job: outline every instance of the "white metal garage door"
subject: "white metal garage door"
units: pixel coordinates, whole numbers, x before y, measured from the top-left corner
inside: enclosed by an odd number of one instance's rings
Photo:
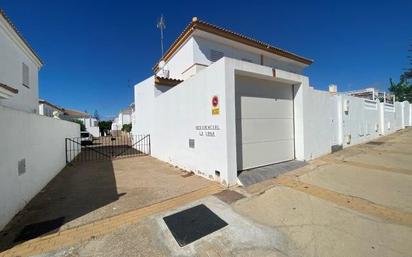
[[[294,159],[293,97],[292,86],[277,82],[249,77],[240,76],[236,76],[235,88],[236,100],[236,120],[237,142],[237,159],[238,171],[271,164]]]

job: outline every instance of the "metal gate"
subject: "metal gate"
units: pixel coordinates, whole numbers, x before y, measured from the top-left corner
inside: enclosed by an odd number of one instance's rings
[[[123,135],[121,136],[92,137],[83,137],[67,138],[65,139],[66,159],[66,163],[100,160],[111,160],[121,158],[139,156],[150,155],[150,135]]]

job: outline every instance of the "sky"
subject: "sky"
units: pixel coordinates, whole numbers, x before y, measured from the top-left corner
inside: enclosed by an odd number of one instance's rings
[[[337,84],[340,92],[372,86],[383,90],[387,88],[391,77],[396,80],[408,65],[408,51],[412,42],[412,1],[266,1],[181,1],[71,0],[0,0],[0,6],[6,13],[44,62],[39,77],[39,97],[65,108],[72,108],[93,113],[97,110],[102,119],[110,119],[133,101],[133,85],[152,75],[152,67],[160,59],[160,31],[155,27],[158,19],[162,13],[166,19],[165,48],[170,45],[194,17],[248,36],[314,60],[314,63],[304,71],[313,86],[318,89],[327,90],[329,83]]]

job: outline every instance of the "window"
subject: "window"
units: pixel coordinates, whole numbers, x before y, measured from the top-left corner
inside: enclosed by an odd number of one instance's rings
[[[27,87],[29,88],[29,69],[28,64],[27,66],[24,62],[22,65],[22,74],[23,82],[22,84]]]
[[[210,60],[213,62],[215,62],[222,58],[224,55],[224,53],[222,52],[211,49],[210,54]]]

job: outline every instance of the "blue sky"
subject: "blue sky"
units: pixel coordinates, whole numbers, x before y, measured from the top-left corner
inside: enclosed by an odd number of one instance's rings
[[[20,0],[0,0],[0,5],[27,39],[45,63],[40,73],[40,97],[63,107],[76,109],[92,113],[97,109],[103,118],[109,118],[133,101],[133,90],[132,85],[146,78],[152,74],[151,68],[160,57],[159,32],[156,27],[157,18],[163,13],[166,19],[165,43],[167,48],[194,16],[214,24],[224,27],[307,57],[316,61],[306,71],[312,85],[319,89],[326,89],[328,84],[336,83],[341,91],[351,90],[368,86],[374,86],[381,89],[387,88],[390,76],[398,80],[400,74],[408,65],[407,58],[409,45],[412,45],[412,20],[410,16],[412,8],[412,1],[333,1],[175,1],[143,1],[73,0],[38,0],[34,1]]]

